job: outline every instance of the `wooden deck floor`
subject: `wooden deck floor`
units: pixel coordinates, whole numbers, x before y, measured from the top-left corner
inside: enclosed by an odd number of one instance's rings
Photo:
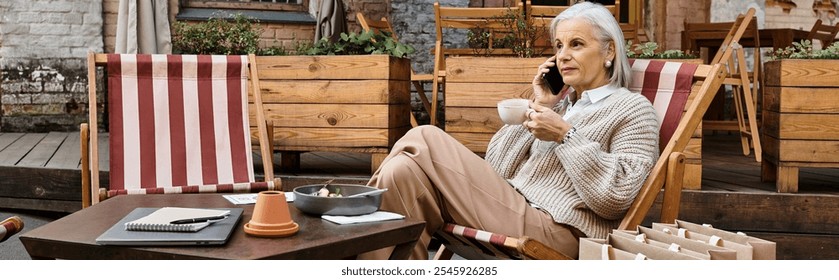
[[[760,164],[754,161],[754,157],[741,155],[738,137],[726,134],[706,135],[703,141],[703,159],[702,190],[683,190],[680,218],[692,222],[707,223],[726,230],[739,231],[778,242],[778,258],[785,259],[839,259],[839,238],[839,169],[827,168],[801,168],[799,192],[792,194],[776,194],[774,183],[760,181]],[[73,212],[80,208],[79,136],[77,132],[66,133],[54,132],[50,133],[0,133],[0,208]],[[279,170],[280,154],[274,155],[275,169],[283,181],[286,190],[305,184],[321,183],[333,178],[338,182],[353,183],[365,183],[370,177],[370,156],[366,154],[319,152],[301,154],[301,168],[297,170]],[[107,170],[107,153],[100,155],[103,169]],[[261,160],[255,157],[255,170],[261,170]],[[107,134],[100,141],[100,147],[107,147]],[[100,174],[103,184],[107,184],[107,171]],[[656,219],[657,214],[650,214],[646,223]]]

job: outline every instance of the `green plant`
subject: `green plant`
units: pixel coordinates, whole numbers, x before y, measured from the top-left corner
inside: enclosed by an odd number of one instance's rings
[[[231,17],[224,17],[216,15],[204,22],[195,23],[175,22],[172,26],[172,44],[175,53],[188,54],[211,54],[240,55],[253,53],[258,55],[269,54],[284,54],[285,50],[280,46],[264,48],[259,47],[259,37],[263,29],[256,25],[256,21],[241,14],[236,14]]]
[[[799,42],[793,42],[793,45],[785,48],[772,50],[767,53],[773,60],[784,59],[839,59],[839,42],[836,42],[820,50],[813,49],[812,42],[809,40],[803,40]]]
[[[491,55],[493,48],[489,48],[491,34],[488,29],[482,28],[475,28],[467,30],[467,44],[472,50],[475,55]]]
[[[680,50],[666,50],[662,52],[658,52],[659,47],[656,42],[647,42],[643,44],[637,44],[633,45],[631,41],[627,41],[626,45],[627,47],[627,57],[631,58],[652,59],[690,59],[697,58],[697,56],[692,54],[686,53]]]
[[[533,19],[527,17],[519,11],[508,8],[505,14],[494,19],[504,26],[503,30],[492,30],[488,28],[474,28],[467,31],[467,41],[474,54],[479,55],[491,55],[495,49],[510,49],[515,56],[527,58],[542,55],[546,48],[534,47],[536,42],[547,36],[547,28],[543,26],[538,26],[534,24]]]
[[[376,33],[378,32],[367,31],[360,33],[342,33],[339,39],[334,42],[330,42],[327,38],[323,38],[313,44],[298,42],[295,48],[298,54],[305,55],[348,55],[371,54],[385,54],[397,57],[405,57],[415,51],[413,47],[398,42],[387,32]]]
[[[527,17],[522,13],[508,8],[506,14],[501,18],[501,22],[509,32],[502,41],[505,46],[511,48],[513,53],[519,57],[523,57],[527,58],[535,56],[540,56],[544,52],[545,48],[534,48],[535,43],[545,37],[548,29],[544,26],[537,26],[531,17]]]

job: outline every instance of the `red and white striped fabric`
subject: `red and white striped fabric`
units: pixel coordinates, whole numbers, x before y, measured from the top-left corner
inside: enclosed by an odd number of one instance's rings
[[[523,258],[517,250],[519,239],[509,237],[505,235],[476,229],[455,224],[448,223],[443,226],[442,232],[446,233],[453,237],[457,238],[457,243],[468,244],[479,249],[486,254],[498,257],[518,259]],[[447,239],[451,237],[441,236]],[[449,240],[450,244],[453,241]]]
[[[246,191],[252,186],[258,188],[267,183],[253,183],[254,177],[248,114],[247,87],[248,65],[247,56],[108,54],[108,109],[110,124],[110,179],[109,196],[118,194]]]
[[[660,126],[660,146],[665,147],[671,138],[677,127],[681,118],[693,84],[693,77],[698,65],[694,64],[654,60],[635,59],[629,61],[632,65],[632,75],[629,90],[635,92],[639,92],[650,100],[656,110]]]
[[[8,238],[21,231],[24,225],[22,220],[18,216],[14,216],[6,219],[0,222],[0,243],[8,239]]]

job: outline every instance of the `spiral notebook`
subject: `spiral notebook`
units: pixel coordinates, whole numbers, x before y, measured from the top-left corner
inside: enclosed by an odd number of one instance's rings
[[[229,211],[229,215],[224,219],[215,222],[209,223],[200,230],[194,232],[184,231],[148,231],[126,230],[126,223],[132,222],[151,215],[162,208],[136,208],[131,212],[98,237],[96,239],[96,243],[102,245],[152,246],[171,246],[194,245],[216,245],[225,244],[232,234],[243,213],[243,208],[209,208],[206,210],[225,211]],[[171,216],[167,216],[166,219],[171,219]]]
[[[230,214],[230,210],[192,208],[168,207],[164,207],[154,211],[150,214],[141,218],[125,223],[125,229],[131,231],[162,231],[185,232],[196,232],[208,226],[212,223],[219,220],[195,223],[177,224],[171,224],[172,221],[187,219],[210,217],[225,217]]]

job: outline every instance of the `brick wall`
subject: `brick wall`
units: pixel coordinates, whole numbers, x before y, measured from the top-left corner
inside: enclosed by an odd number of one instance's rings
[[[810,30],[817,19],[821,19],[824,24],[834,25],[839,21],[836,17],[837,13],[835,8],[839,2],[835,0],[830,1],[834,7],[832,11],[817,7],[816,2],[825,2],[821,0],[816,1],[812,0],[793,0],[796,6],[786,11],[781,6],[773,5],[766,5],[765,12],[766,19],[765,24],[765,28],[792,28],[804,30]]]
[[[681,35],[684,28],[684,22],[708,22],[708,16],[707,10],[709,0],[703,0],[699,1],[667,1],[666,16],[663,22],[658,22],[654,24],[665,24],[665,32],[663,45],[665,49],[681,49]]]
[[[0,131],[7,132],[24,132],[67,131],[78,130],[78,125],[86,119],[87,88],[86,69],[86,56],[88,51],[101,52],[103,47],[102,36],[102,0],[59,0],[47,1],[5,0],[0,2],[0,63],[0,103],[2,107]]]

